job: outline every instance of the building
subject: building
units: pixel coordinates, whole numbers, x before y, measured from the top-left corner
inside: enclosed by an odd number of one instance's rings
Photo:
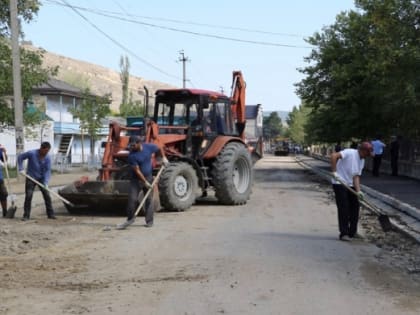
[[[83,95],[83,91],[80,89],[57,79],[49,79],[49,81],[34,88],[32,98],[36,107],[45,110],[45,114],[53,121],[53,132],[52,153],[54,156],[54,161],[58,163],[61,162],[79,163],[93,160],[90,156],[90,137],[83,132],[80,127],[80,121],[74,117],[71,111],[82,105]],[[95,155],[99,154],[102,139],[97,139],[95,143]],[[105,137],[108,133],[108,127],[106,123],[100,132],[100,136]]]

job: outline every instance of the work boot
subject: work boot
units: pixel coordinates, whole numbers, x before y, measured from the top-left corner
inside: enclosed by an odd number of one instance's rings
[[[7,215],[7,210],[3,210],[3,217],[6,217]]]
[[[353,240],[347,235],[343,235],[338,238],[342,241],[350,242]]]
[[[48,215],[48,219],[53,219],[53,220],[57,219],[55,215]]]
[[[30,219],[29,216],[23,216],[21,220],[24,221],[28,221]]]
[[[133,219],[128,220],[125,222],[121,224],[118,224],[116,227],[117,230],[123,230],[127,228],[127,227],[135,222],[135,218],[131,218]]]

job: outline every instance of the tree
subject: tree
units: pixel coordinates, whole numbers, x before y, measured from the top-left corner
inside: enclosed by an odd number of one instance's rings
[[[120,114],[122,117],[135,116],[142,116],[144,113],[143,107],[140,101],[134,101],[132,92],[129,93],[129,75],[130,77],[129,71],[130,65],[128,57],[126,55],[125,57],[121,56],[120,61],[120,78],[122,86],[122,101],[120,105]]]
[[[128,57],[129,56],[121,56],[120,59],[120,78],[122,86],[122,101],[120,106],[120,110],[124,105],[128,104],[129,98],[129,92],[128,94],[129,86],[129,78],[130,74],[129,73],[130,63]]]
[[[270,140],[282,134],[282,122],[277,112],[271,112],[269,116],[263,118],[263,135],[265,139],[270,139]]]
[[[8,124],[10,125],[14,123],[14,110],[8,106],[5,98],[13,95],[11,46],[8,37],[10,35],[9,22],[10,17],[8,0],[0,0],[0,110],[0,124]],[[59,67],[46,68],[42,68],[43,50],[27,50],[20,47],[21,62],[22,94],[25,103],[31,96],[33,87],[47,81],[50,76],[56,75]],[[29,23],[37,13],[40,5],[39,1],[31,0],[20,0],[18,3],[18,9],[19,17]],[[34,124],[38,122],[35,117],[25,110],[24,115],[25,124]]]
[[[307,126],[314,141],[326,141],[331,142],[350,139],[354,137],[362,139],[378,133],[388,135],[396,130],[409,135],[419,135],[420,126],[420,78],[418,74],[420,70],[420,51],[419,47],[420,29],[420,0],[356,0],[358,10],[339,14],[334,24],[323,29],[322,33],[316,33],[307,40],[315,47],[306,59],[308,66],[300,71],[306,76],[297,86],[297,92],[310,110]]]
[[[309,107],[302,105],[298,107],[293,107],[293,110],[289,114],[287,120],[289,128],[288,129],[288,136],[295,142],[301,144],[307,144],[310,138],[307,134],[305,129],[307,122],[307,118],[309,111]]]
[[[92,95],[89,88],[86,88],[82,94],[82,101],[81,105],[76,108],[70,110],[74,117],[80,119],[80,127],[82,131],[86,131],[90,137],[90,148],[91,160],[94,156],[95,142],[97,140],[99,131],[102,126],[101,120],[107,116],[110,112],[109,104],[111,103],[110,94],[102,96],[98,96]]]

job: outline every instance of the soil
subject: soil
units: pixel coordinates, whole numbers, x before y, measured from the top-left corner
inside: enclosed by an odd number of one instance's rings
[[[114,230],[115,225],[124,221],[125,217],[77,216],[68,215],[61,203],[55,203],[58,220],[47,220],[42,204],[33,209],[32,220],[24,222],[17,219],[0,219],[0,314],[297,314],[418,314],[420,310],[420,256],[418,245],[403,235],[393,232],[384,233],[375,217],[362,210],[360,230],[365,239],[351,243],[339,242],[338,237],[335,205],[330,187],[303,170],[289,157],[267,157],[256,164],[256,177],[251,200],[244,206],[219,206],[212,194],[184,212],[161,212],[156,215],[154,228],[145,228],[142,216],[125,231]],[[17,217],[22,214],[19,207]]]

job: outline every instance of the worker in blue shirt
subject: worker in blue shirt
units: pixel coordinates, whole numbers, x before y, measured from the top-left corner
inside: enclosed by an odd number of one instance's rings
[[[384,149],[386,145],[381,141],[381,136],[379,135],[375,137],[375,138],[371,143],[373,147],[373,151],[374,155],[373,160],[373,167],[372,174],[377,177],[379,176],[379,171],[382,159]]]
[[[166,165],[169,163],[165,155],[163,148],[159,148],[156,144],[150,143],[142,143],[140,136],[130,136],[129,142],[130,152],[128,158],[128,163],[131,167],[131,172],[130,187],[127,208],[127,221],[117,227],[119,229],[125,229],[127,226],[133,224],[135,220],[134,214],[138,203],[138,197],[141,189],[145,195],[149,189],[152,189],[153,173],[152,158],[153,154],[160,152],[163,164]],[[153,227],[153,222],[154,212],[152,200],[152,194],[150,194],[145,203],[145,215],[146,227]]]
[[[33,178],[41,183],[47,188],[51,174],[51,161],[48,153],[50,150],[51,146],[49,142],[43,142],[40,147],[40,149],[32,150],[23,153],[18,156],[18,169],[21,174],[25,176],[25,172],[23,169],[23,161],[28,160],[26,173]],[[48,191],[28,178],[26,178],[25,185],[25,195],[23,221],[29,220],[30,216],[33,193],[36,186],[38,186],[43,196],[46,208],[47,215],[49,219],[56,219],[54,212],[50,195]]]
[[[7,157],[5,148],[0,145],[0,195],[0,201],[3,213],[3,217],[6,217],[7,211],[7,202],[8,192],[6,188],[2,171],[2,168],[5,163],[7,163]]]

